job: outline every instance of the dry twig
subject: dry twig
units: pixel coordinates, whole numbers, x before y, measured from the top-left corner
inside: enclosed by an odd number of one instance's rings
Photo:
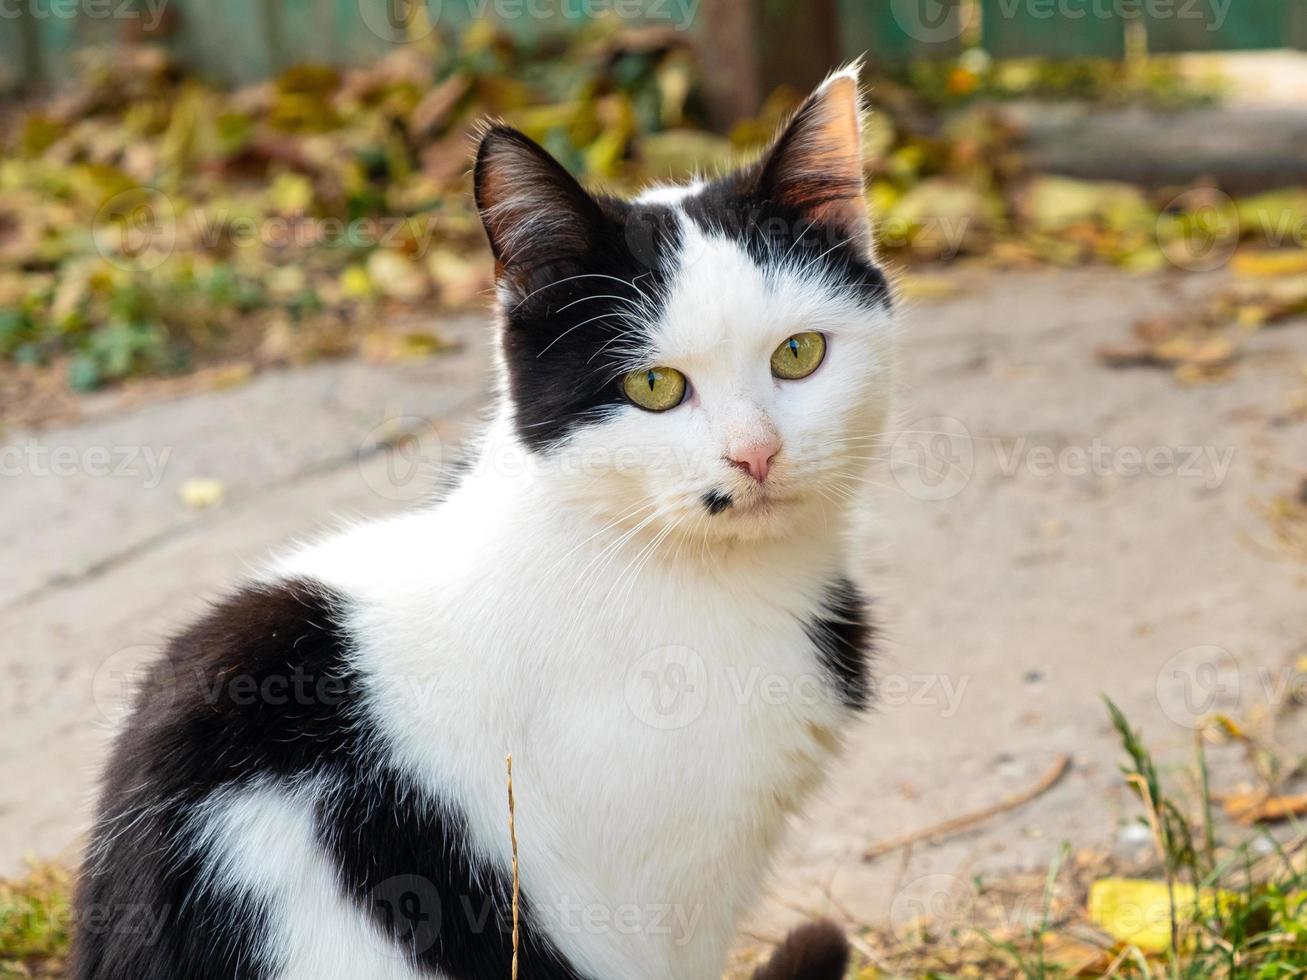
[[[520,891],[517,837],[515,827],[515,806],[512,767],[512,753],[506,755],[508,805],[508,820],[511,844],[512,892],[511,912],[512,922],[512,953],[511,976],[512,980],[518,980],[519,930],[519,903]]]
[[[1017,808],[1042,795],[1054,787],[1070,767],[1070,756],[1065,754],[1058,757],[1054,764],[1034,786],[988,807],[892,838],[871,845],[863,853],[863,862],[871,862],[886,854],[921,841],[935,840],[955,835],[967,830],[993,817]]]

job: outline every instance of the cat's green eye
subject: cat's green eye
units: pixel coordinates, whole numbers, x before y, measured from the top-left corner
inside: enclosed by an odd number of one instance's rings
[[[687,387],[686,377],[674,368],[656,367],[630,372],[623,380],[623,390],[627,398],[637,406],[652,412],[663,412],[675,407],[683,400]]]
[[[773,375],[778,378],[788,380],[796,380],[804,378],[813,373],[822,362],[826,351],[826,341],[822,334],[814,332],[805,332],[791,336],[776,349],[771,358],[771,367]]]

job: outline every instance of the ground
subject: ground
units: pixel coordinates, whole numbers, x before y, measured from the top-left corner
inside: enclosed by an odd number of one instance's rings
[[[1046,864],[1062,841],[1123,852],[1141,845],[1121,821],[1136,809],[1119,784],[1120,749],[1099,696],[1113,696],[1165,758],[1185,759],[1199,710],[1247,710],[1288,697],[1278,682],[1305,651],[1303,569],[1278,559],[1257,506],[1296,484],[1307,449],[1307,425],[1288,416],[1307,360],[1307,325],[1298,320],[1254,335],[1231,376],[1216,383],[1184,386],[1163,370],[1106,368],[1094,357],[1097,346],[1122,339],[1139,316],[1176,310],[1219,285],[1220,276],[1130,275],[1108,270],[997,272],[963,265],[904,306],[899,436],[868,498],[862,577],[881,623],[880,707],[862,723],[823,797],[791,837],[769,898],[750,929],[766,937],[816,910],[873,922],[898,921],[972,876]],[[6,723],[0,731],[0,876],[17,873],[28,856],[75,861],[99,768],[130,672],[169,633],[272,549],[347,516],[383,515],[418,497],[486,405],[489,327],[484,317],[466,317],[440,325],[459,349],[431,360],[384,365],[347,361],[258,376],[241,385],[138,405],[102,396],[75,427],[4,435],[0,540],[11,560],[0,566],[0,604],[5,624],[0,677]],[[997,802],[1037,783],[1065,753],[1071,768],[1048,792],[951,839],[863,863],[867,845]],[[196,479],[219,481],[223,499],[204,510],[192,505],[216,488]]]

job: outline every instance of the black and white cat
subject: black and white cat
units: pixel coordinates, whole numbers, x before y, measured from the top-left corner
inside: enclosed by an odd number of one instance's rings
[[[520,857],[520,972],[525,979],[704,980],[720,976],[741,915],[756,898],[785,823],[811,793],[869,695],[866,603],[847,575],[852,502],[886,418],[895,347],[888,286],[873,257],[863,192],[859,90],[852,68],[825,81],[757,164],[723,178],[655,189],[630,202],[592,196],[523,134],[497,125],[483,134],[475,168],[476,197],[498,265],[500,406],[468,471],[440,503],[358,527],[282,556],[168,645],[112,755],[79,893],[73,976],[81,980],[385,980],[509,978],[512,876],[504,761],[512,753]],[[760,977],[835,980],[847,953],[831,928],[799,933]]]

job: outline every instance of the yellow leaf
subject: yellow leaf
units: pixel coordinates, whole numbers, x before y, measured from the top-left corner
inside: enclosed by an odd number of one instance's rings
[[[1264,252],[1240,252],[1234,256],[1233,267],[1238,274],[1253,277],[1272,277],[1307,273],[1307,251],[1295,250]]]
[[[217,479],[196,477],[186,480],[182,485],[180,491],[183,502],[189,507],[196,509],[204,509],[219,505],[222,501],[224,496],[224,484]]]
[[[1171,947],[1171,895],[1165,882],[1140,879],[1106,878],[1092,883],[1089,896],[1089,916],[1092,921],[1119,942],[1132,945],[1146,952],[1164,952]],[[1196,901],[1195,890],[1191,885],[1176,883],[1174,887],[1174,898],[1177,920],[1183,924],[1193,918],[1196,909],[1206,915],[1232,900],[1232,895],[1208,889]]]
[[[246,361],[220,367],[208,376],[208,386],[214,390],[225,390],[241,386],[249,381],[253,376],[253,366]]]
[[[366,268],[367,276],[373,286],[386,296],[400,300],[415,301],[427,294],[429,284],[425,275],[418,265],[396,251],[382,249],[371,253]]]
[[[1213,719],[1224,734],[1233,739],[1242,739],[1246,737],[1240,725],[1226,714],[1217,714]]]
[[[898,281],[896,291],[900,297],[910,299],[942,299],[954,296],[960,291],[957,280],[944,276],[912,274],[905,274]]]
[[[370,298],[373,293],[372,283],[366,269],[359,265],[351,265],[344,270],[340,280],[340,285],[345,296],[355,299],[363,299]]]
[[[312,204],[314,197],[314,189],[310,180],[303,175],[291,173],[281,173],[274,180],[269,190],[269,196],[273,207],[277,212],[285,214],[297,214],[306,212]]]

